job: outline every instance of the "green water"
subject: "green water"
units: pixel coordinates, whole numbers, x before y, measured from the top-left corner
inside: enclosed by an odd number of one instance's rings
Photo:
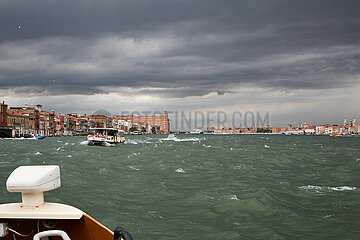
[[[62,187],[45,194],[45,200],[64,203],[78,207],[92,216],[111,229],[119,225],[128,230],[135,239],[316,239],[360,239],[360,137],[237,135],[221,136],[203,135],[199,136],[181,135],[177,136],[180,141],[169,141],[161,140],[167,136],[127,136],[127,143],[113,147],[103,147],[83,145],[86,137],[58,137],[41,140],[14,140],[0,139],[0,203],[15,202],[21,201],[20,193],[7,193],[5,185],[6,179],[12,170],[21,165],[56,164],[61,166]]]

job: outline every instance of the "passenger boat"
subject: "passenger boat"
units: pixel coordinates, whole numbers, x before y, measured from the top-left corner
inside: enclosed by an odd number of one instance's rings
[[[113,128],[90,128],[90,133],[87,137],[88,140],[90,144],[97,145],[103,145],[106,143],[111,144],[124,143],[126,139],[122,136],[121,136],[118,130]]]
[[[8,192],[22,192],[22,203],[16,203],[0,204],[0,239],[9,240],[23,239],[26,240],[46,240],[50,239],[77,240],[132,240],[131,235],[122,228],[119,227],[113,232],[79,209],[68,205],[56,203],[44,202],[44,197],[43,192],[53,190],[61,186],[60,175],[60,168],[56,165],[49,165],[45,166],[21,166],[14,170],[9,177],[6,183]]]

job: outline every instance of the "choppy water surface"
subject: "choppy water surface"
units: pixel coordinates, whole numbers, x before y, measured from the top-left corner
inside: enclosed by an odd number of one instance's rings
[[[56,164],[61,166],[62,187],[45,195],[46,200],[65,203],[78,207],[97,219],[111,229],[119,225],[127,229],[135,239],[360,239],[360,137],[293,136],[245,135],[214,136],[210,135],[180,135],[176,141],[165,140],[166,136],[127,136],[127,143],[113,147],[84,146],[85,137],[58,137],[39,140],[12,140],[0,139],[0,181],[1,203],[21,201],[20,193],[7,193],[5,185],[6,180],[11,171],[20,165],[49,164]]]

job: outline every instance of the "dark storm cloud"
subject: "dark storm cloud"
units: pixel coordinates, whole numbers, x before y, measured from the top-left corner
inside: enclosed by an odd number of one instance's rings
[[[0,1],[0,88],[43,94],[88,94],[110,92],[122,87],[141,89],[139,93],[163,95],[169,97],[200,96],[215,92],[220,95],[231,92],[233,88],[239,88],[243,84],[269,88],[290,89],[324,89],[350,86],[358,82],[360,62],[360,20],[358,12],[360,1],[239,1],[174,1],[44,1]]]

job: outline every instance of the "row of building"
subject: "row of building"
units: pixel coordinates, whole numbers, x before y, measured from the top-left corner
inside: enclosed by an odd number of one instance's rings
[[[269,126],[263,127],[265,128],[259,127],[255,127],[255,125],[251,128],[222,129],[214,129],[211,133],[218,134],[257,134],[264,133],[273,134],[296,135],[329,135],[333,136],[340,135],[356,135],[360,134],[360,123],[356,123],[356,120],[348,121],[347,122],[345,118],[343,125],[333,125],[329,124],[315,125],[311,125],[304,123],[300,123],[298,126],[294,127],[290,124],[285,128],[273,128]]]
[[[62,136],[87,135],[91,128],[115,128],[126,134],[133,132],[148,134],[168,134],[170,131],[170,125],[168,115],[165,111],[162,115],[144,116],[129,115],[123,116],[117,116],[115,115],[111,117],[103,115],[61,114],[56,114],[54,110],[50,112],[42,110],[42,105],[31,106],[27,105],[19,107],[10,107],[4,102],[0,102],[0,136],[7,137],[19,137],[31,135]]]

